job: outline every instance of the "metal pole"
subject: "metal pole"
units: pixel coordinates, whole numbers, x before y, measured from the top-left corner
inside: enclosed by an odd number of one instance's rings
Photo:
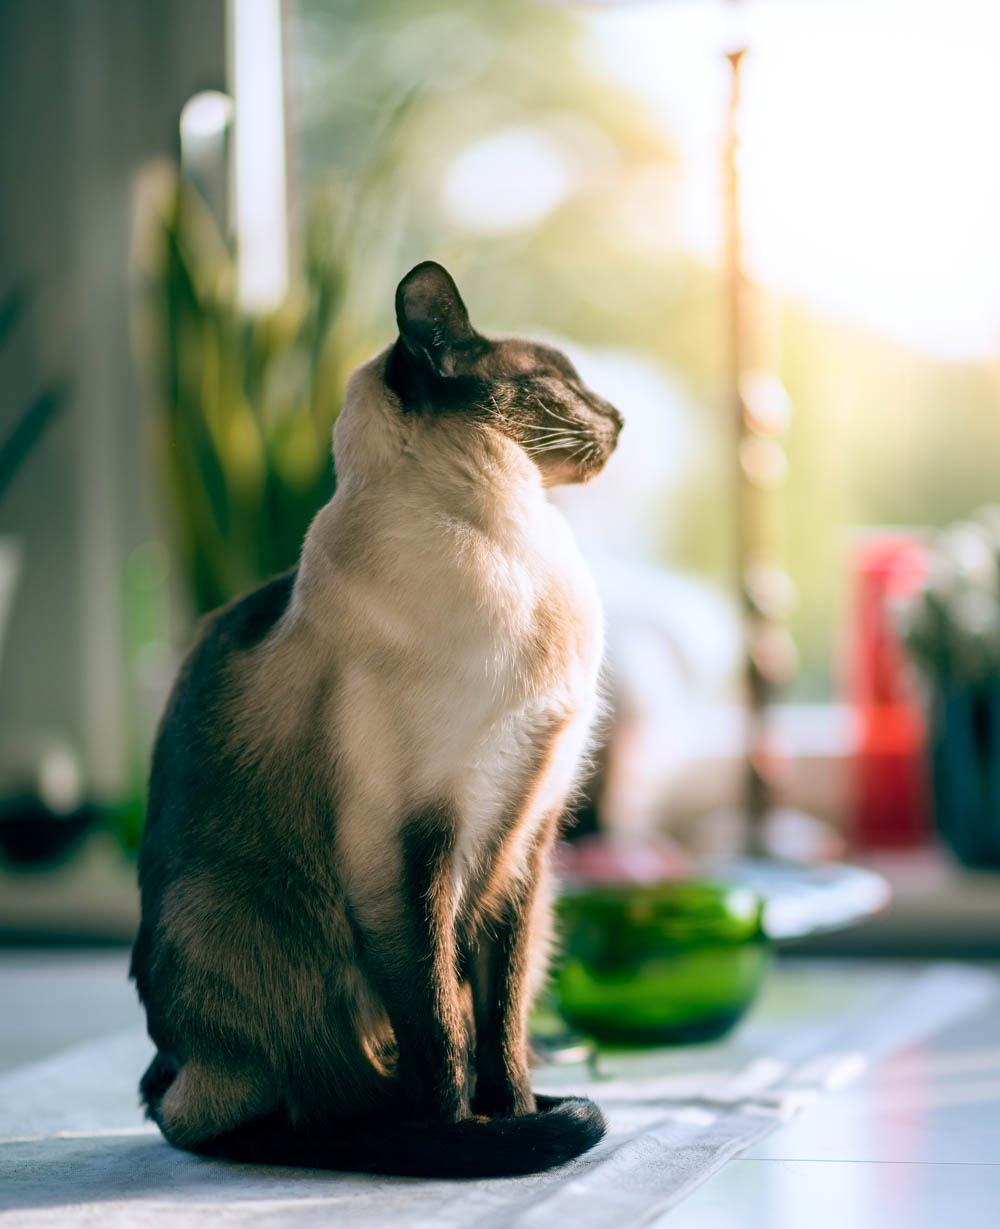
[[[730,402],[733,447],[735,567],[744,636],[744,672],[746,695],[744,790],[748,853],[763,853],[763,823],[771,804],[771,788],[764,771],[767,751],[766,710],[770,690],[769,683],[754,657],[753,644],[755,631],[759,631],[760,614],[748,584],[748,570],[756,537],[755,521],[759,511],[759,493],[745,467],[743,445],[749,434],[744,393],[744,379],[747,368],[749,288],[743,265],[743,243],[739,165],[739,117],[741,97],[741,72],[747,49],[739,48],[726,53],[730,69],[730,89],[725,153]]]

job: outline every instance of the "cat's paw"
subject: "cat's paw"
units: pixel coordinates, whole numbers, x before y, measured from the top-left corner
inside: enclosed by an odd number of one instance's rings
[[[472,1103],[473,1113],[493,1118],[513,1118],[533,1114],[536,1110],[535,1098],[526,1080],[523,1085],[508,1081],[497,1083],[479,1081]]]
[[[476,1112],[465,1090],[452,1086],[444,1086],[425,1083],[419,1084],[412,1083],[407,1086],[404,1098],[405,1116],[413,1120],[446,1124],[452,1124],[469,1119]]]

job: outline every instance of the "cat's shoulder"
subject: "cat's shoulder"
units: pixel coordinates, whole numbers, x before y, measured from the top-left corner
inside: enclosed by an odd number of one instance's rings
[[[201,620],[194,651],[205,648],[210,645],[217,649],[254,649],[278,623],[291,604],[298,568],[291,568],[254,589],[209,613]]]
[[[202,769],[207,771],[224,735],[233,725],[234,716],[240,711],[239,696],[242,668],[239,660],[265,641],[291,604],[296,575],[295,568],[266,582],[255,590],[204,616],[196,640],[181,663],[161,719],[153,759],[151,799],[158,793],[155,788],[165,772],[172,783],[178,764],[187,762],[192,749],[197,749]]]
[[[191,703],[198,710],[203,709],[211,698],[213,703],[222,697],[216,694],[224,681],[230,679],[232,665],[237,658],[259,646],[278,624],[291,604],[298,569],[292,569],[269,580],[259,587],[206,615],[200,623],[197,634],[178,671],[164,718],[165,726]]]
[[[219,647],[244,651],[256,647],[278,623],[291,604],[298,568],[292,568],[208,615],[203,621],[198,641],[202,644],[213,642]]]

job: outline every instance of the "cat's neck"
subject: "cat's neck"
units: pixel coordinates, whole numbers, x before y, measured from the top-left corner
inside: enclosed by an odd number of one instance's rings
[[[357,501],[407,505],[412,516],[453,517],[469,522],[486,532],[520,519],[546,501],[540,472],[520,447],[492,426],[470,422],[459,413],[402,416],[384,382],[385,352],[358,369],[351,380],[336,429],[334,451],[338,485],[335,501],[341,506]]]
[[[488,426],[470,428],[467,424],[458,425],[444,418],[422,422],[414,433],[408,456],[396,476],[402,486],[416,493],[440,514],[466,522],[490,536],[497,532],[506,533],[513,524],[522,524],[533,516],[547,500],[538,469],[519,446]]]

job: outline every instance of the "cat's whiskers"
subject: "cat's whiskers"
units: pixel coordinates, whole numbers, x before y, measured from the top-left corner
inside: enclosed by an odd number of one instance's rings
[[[559,441],[525,449],[532,455],[537,455],[546,452],[560,451],[567,450],[574,441],[570,440],[568,441]],[[571,456],[578,450],[579,446],[570,453]]]
[[[526,446],[536,446],[552,444],[562,444],[569,445],[578,441],[580,437],[575,435],[570,435],[561,433],[546,436],[534,437],[530,437],[524,441]]]
[[[559,422],[567,424],[571,427],[579,430],[580,426],[580,422],[556,411],[549,407],[546,412],[549,417]]]
[[[526,437],[533,439],[557,436],[572,438],[579,438],[579,432],[572,432],[560,427],[556,428],[536,429]]]
[[[533,399],[548,417],[558,422],[567,424],[571,428],[577,432],[581,429],[581,424],[580,420],[571,417],[545,404],[536,394],[532,394]]]
[[[538,443],[546,443],[557,440],[569,443],[577,441],[581,438],[580,434],[562,429],[542,432],[538,432],[525,437],[524,442],[533,444]]]

